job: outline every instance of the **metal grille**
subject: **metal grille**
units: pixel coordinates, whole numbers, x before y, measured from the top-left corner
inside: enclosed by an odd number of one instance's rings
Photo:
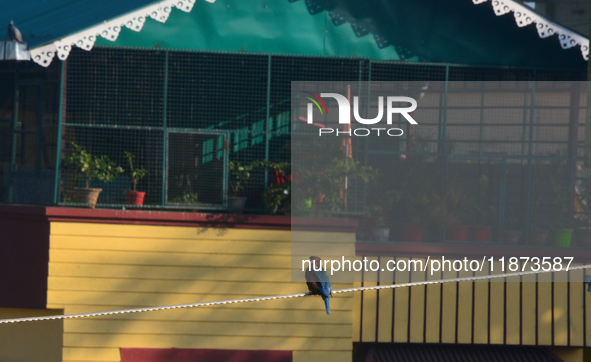
[[[90,52],[74,49],[68,60],[64,98],[63,157],[72,141],[83,146],[94,155],[105,155],[116,164],[128,169],[125,151],[134,154],[134,166],[146,169],[146,176],[138,182],[137,189],[146,192],[144,208],[227,208],[236,177],[229,171],[232,164],[247,166],[259,160],[274,164],[291,160],[291,125],[298,119],[291,111],[291,81],[372,82],[387,81],[437,82],[482,81],[503,83],[536,80],[581,80],[586,75],[545,70],[381,61],[359,58],[335,58],[244,53],[228,53],[98,48]],[[431,96],[432,110],[428,104],[416,115],[425,119],[415,131],[414,150],[429,154],[445,154],[456,159],[470,159],[480,166],[465,171],[458,162],[446,162],[448,175],[462,174],[476,183],[483,173],[489,176],[492,202],[501,205],[501,195],[519,210],[519,224],[524,228],[533,216],[524,217],[533,206],[531,187],[536,173],[528,169],[531,157],[561,151],[562,157],[581,156],[584,130],[580,124],[577,141],[569,142],[569,125],[562,122],[537,123],[533,131],[523,120],[530,120],[529,107],[531,96],[503,100],[502,109],[484,96],[477,100],[466,99],[457,88],[445,93],[447,118],[444,124],[434,110],[439,107],[442,95]],[[265,190],[280,183],[288,184],[289,169],[283,174],[261,164],[253,168],[240,196],[248,197],[246,208],[255,211],[269,211],[269,205],[265,203]],[[363,162],[368,165],[386,159],[399,163],[401,154],[409,152],[407,139],[391,142],[353,139],[354,158],[361,159],[359,152],[366,150],[377,153]],[[132,188],[128,171],[111,182],[93,181],[92,186],[104,189],[98,201],[99,206],[126,207],[124,191]],[[569,100],[552,98],[554,108],[541,111],[540,119],[563,118],[571,105]],[[62,168],[59,202],[72,204],[68,191],[82,183],[72,184],[72,177]],[[355,198],[351,200],[352,213],[364,213],[366,199]],[[479,105],[470,119],[454,117],[454,112],[462,112],[473,105],[476,100]],[[506,224],[504,212],[500,212],[496,225]],[[577,144],[576,153],[569,155],[573,142]],[[360,198],[366,191],[355,188]],[[290,211],[283,206],[278,211]]]

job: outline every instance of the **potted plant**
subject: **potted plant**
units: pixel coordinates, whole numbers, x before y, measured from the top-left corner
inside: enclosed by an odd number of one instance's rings
[[[510,205],[505,208],[505,223],[504,227],[500,231],[499,235],[503,240],[504,245],[515,245],[519,244],[521,237],[523,231],[519,229],[520,227],[519,212],[517,206]]]
[[[129,175],[131,182],[132,190],[125,191],[126,197],[126,205],[132,205],[139,206],[143,205],[144,199],[146,193],[141,191],[137,191],[137,184],[142,178],[146,176],[147,172],[144,168],[134,168],[133,163],[133,159],[136,157],[131,153],[126,151],[125,155],[128,161],[129,169]]]
[[[71,174],[76,185],[81,178],[83,177],[86,187],[82,188],[75,187],[74,193],[77,203],[82,203],[91,208],[95,207],[99,195],[102,189],[94,188],[90,188],[90,184],[93,180],[97,179],[104,182],[110,182],[116,179],[124,170],[114,163],[105,155],[99,156],[95,156],[87,152],[85,148],[73,142],[72,141],[71,147],[64,158],[64,166]]]
[[[403,226],[403,237],[404,241],[417,242],[423,242],[425,231],[427,225],[426,222],[429,218],[430,214],[429,210],[430,200],[428,193],[413,193],[411,194],[406,194],[403,198],[406,208],[408,220],[402,224]]]
[[[465,241],[467,237],[468,227],[464,225],[458,225],[458,221],[470,208],[471,204],[468,195],[451,179],[431,195],[428,211],[430,215],[430,219],[436,226],[445,228],[447,240],[458,241]]]
[[[230,160],[229,165],[229,185],[231,194],[228,198],[228,209],[235,210],[243,210],[248,197],[243,196],[244,188],[248,183],[251,176],[251,172],[254,167],[254,163],[250,165],[244,166],[239,162],[237,161]]]
[[[488,204],[489,178],[485,175],[481,175],[478,181],[478,194],[477,201],[474,205],[473,209],[474,213],[478,218],[478,224],[469,226],[468,235],[469,240],[479,242],[488,242],[490,238],[491,228],[489,224],[490,219],[493,218],[496,213],[496,209]]]
[[[368,215],[370,219],[367,226],[367,232],[370,240],[376,241],[385,242],[389,240],[390,230],[389,220],[390,212],[389,207],[376,202],[377,203],[371,203],[368,207]]]
[[[271,214],[275,214],[279,212],[289,212],[291,209],[291,186],[290,163],[288,162],[275,163],[262,161],[263,164],[269,168],[275,171],[276,180],[265,189],[263,196],[266,208],[270,210]]]
[[[389,240],[390,234],[390,212],[393,206],[394,202],[399,200],[401,195],[397,190],[388,190],[379,187],[374,189],[373,195],[367,200],[365,217],[362,220],[363,237],[373,241],[385,242]]]
[[[401,184],[399,188],[402,192],[401,199],[401,205],[405,208],[406,214],[405,220],[402,224],[403,233],[402,237],[404,241],[419,242],[423,241],[427,224],[433,216],[433,210],[430,209],[435,201],[437,187],[441,178],[442,165],[439,159],[435,157],[409,156],[402,156],[400,168],[404,171],[400,173],[404,176],[400,178]]]
[[[343,158],[335,158],[325,163],[318,169],[307,165],[296,170],[294,176],[294,181],[298,186],[293,190],[299,194],[294,196],[297,202],[294,206],[294,209],[299,212],[321,212],[328,215],[345,211],[347,211],[347,192],[344,187],[346,179],[349,186],[358,183],[368,184],[373,181],[377,175],[376,171],[370,167],[362,166],[360,162],[348,157]]]

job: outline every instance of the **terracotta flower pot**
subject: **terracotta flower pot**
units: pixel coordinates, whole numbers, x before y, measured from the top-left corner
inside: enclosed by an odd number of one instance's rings
[[[478,225],[476,226],[471,226],[469,227],[468,238],[470,241],[481,242],[488,242],[490,238],[491,227],[489,226],[484,226]]]
[[[74,193],[76,197],[76,202],[82,204],[86,204],[86,207],[95,208],[99,195],[102,189],[92,188],[76,188]]]
[[[423,242],[425,230],[427,225],[423,224],[407,223],[403,223],[403,231],[404,241],[417,242]]]
[[[144,199],[146,192],[130,191],[125,191],[126,199],[126,205],[142,206],[144,202]]]
[[[502,229],[500,232],[500,237],[503,238],[505,246],[506,245],[518,245],[523,231],[519,230]]]
[[[446,229],[446,240],[455,241],[466,241],[468,230],[468,226],[452,226],[447,228]]]

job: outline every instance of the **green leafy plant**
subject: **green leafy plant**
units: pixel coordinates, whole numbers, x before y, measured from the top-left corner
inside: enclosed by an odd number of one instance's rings
[[[359,161],[349,158],[334,158],[321,168],[307,167],[301,167],[296,171],[298,185],[297,190],[302,194],[296,196],[296,200],[304,200],[310,197],[319,201],[312,204],[311,211],[320,211],[331,213],[345,211],[345,182],[350,188],[356,182],[367,184],[374,180],[377,175],[377,171],[369,167],[362,166]]]
[[[142,178],[146,176],[147,172],[144,168],[134,168],[133,164],[133,160],[135,157],[132,153],[125,151],[125,154],[128,161],[129,169],[129,176],[131,180],[132,185],[132,189],[133,191],[137,191],[137,184]]]
[[[124,172],[122,168],[113,162],[105,155],[99,156],[95,156],[87,152],[84,147],[72,142],[71,146],[63,160],[63,164],[66,170],[72,173],[73,177],[77,184],[81,177],[83,178],[87,188],[90,188],[90,184],[92,180],[97,179],[104,182],[110,182],[116,179],[120,174]]]
[[[505,229],[515,230],[520,229],[520,227],[519,208],[517,206],[507,205],[505,209]]]
[[[405,207],[407,216],[410,222],[415,223],[424,223],[429,222],[432,216],[432,212],[431,208],[437,196],[436,190],[440,182],[443,168],[441,160],[435,157],[409,156],[407,157],[403,155],[400,165],[401,173],[401,177],[396,178],[400,181],[393,185],[395,188],[401,190],[401,197],[402,203]]]
[[[436,225],[442,227],[449,227],[455,225],[461,217],[471,208],[472,204],[471,200],[468,196],[454,180],[449,180],[433,192],[428,199],[429,199],[427,212],[429,216],[430,221]]]
[[[491,225],[497,214],[497,209],[489,204],[489,196],[490,186],[489,177],[483,174],[478,180],[478,189],[472,209],[473,214],[477,217],[477,221],[478,225]]]
[[[550,182],[552,190],[552,212],[551,227],[557,229],[571,228],[571,221],[569,215],[569,206],[571,195],[571,189],[568,185],[568,180],[563,176],[567,174],[567,165],[566,161],[557,159],[551,161],[551,171]]]
[[[231,191],[234,196],[239,196],[244,191],[244,187],[248,184],[253,168],[258,164],[254,163],[247,165],[242,165],[239,161],[229,160],[229,186]]]
[[[172,203],[187,204],[193,204],[193,205],[198,203],[198,193],[186,192],[179,196],[178,196],[171,200]]]
[[[259,161],[260,164],[278,172],[278,175],[284,179],[284,183],[273,183],[266,188],[263,194],[266,208],[268,208],[273,215],[280,211],[289,211],[291,208],[291,181],[289,178],[290,162],[275,163],[271,162]]]

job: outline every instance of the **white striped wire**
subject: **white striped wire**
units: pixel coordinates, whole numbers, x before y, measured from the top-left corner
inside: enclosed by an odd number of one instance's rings
[[[211,306],[220,305],[241,303],[256,302],[270,300],[298,298],[312,295],[309,293],[298,293],[295,294],[248,298],[218,301],[151,307],[97,312],[79,314],[61,315],[30,317],[23,318],[5,319],[0,320],[0,324],[18,323],[27,322],[68,319],[93,317],[134,313],[149,312],[165,310]],[[370,290],[389,289],[454,282],[459,282],[483,280],[499,278],[503,278],[553,272],[564,272],[567,270],[561,270],[557,271],[553,270],[545,271],[528,271],[512,273],[477,276],[473,276],[457,278],[421,281],[405,283],[361,287],[333,290],[333,294],[345,293]],[[591,268],[591,264],[570,267],[568,271]]]

